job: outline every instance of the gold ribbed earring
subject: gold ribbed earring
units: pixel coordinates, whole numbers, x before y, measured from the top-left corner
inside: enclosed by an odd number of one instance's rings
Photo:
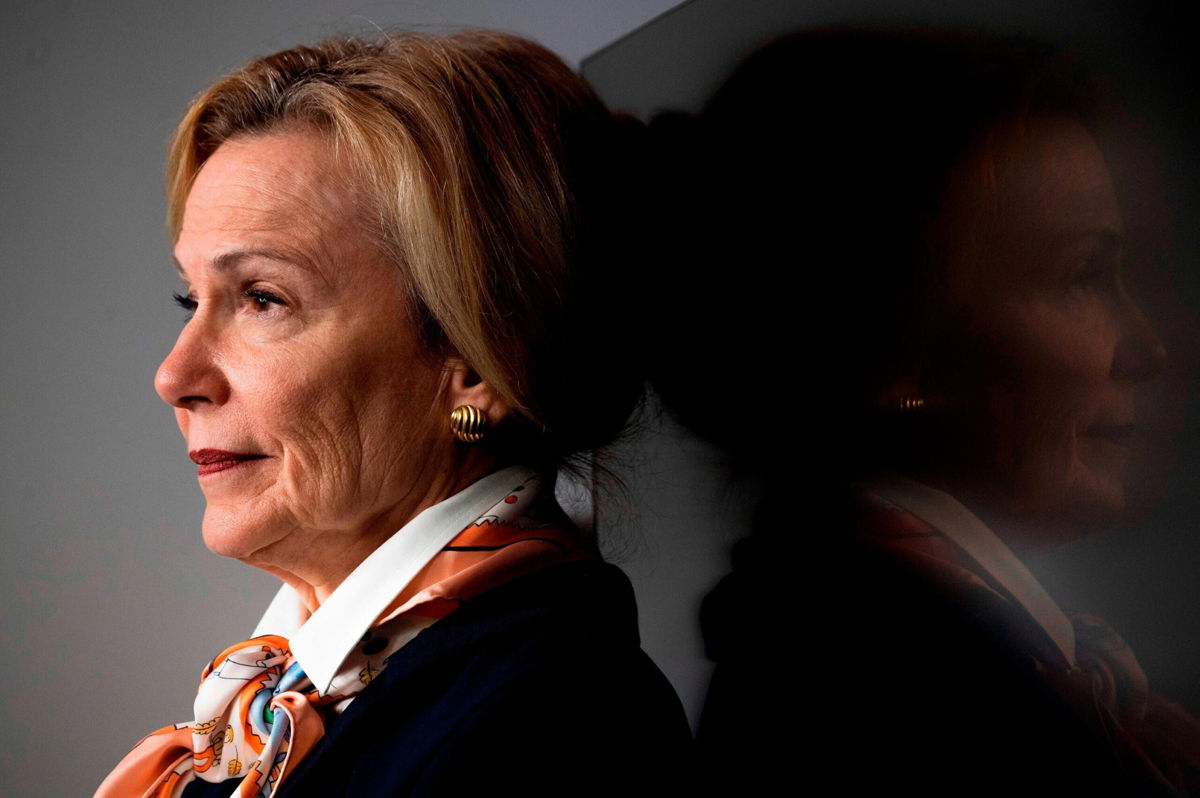
[[[450,428],[453,435],[460,440],[466,443],[476,443],[484,437],[487,421],[486,417],[482,411],[473,405],[463,405],[457,407],[452,411],[450,419]]]

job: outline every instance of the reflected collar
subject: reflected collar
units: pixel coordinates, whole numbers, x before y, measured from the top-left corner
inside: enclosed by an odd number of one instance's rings
[[[905,510],[931,526],[966,552],[977,564],[1012,596],[1046,632],[1070,665],[1075,666],[1075,634],[1071,622],[1036,579],[1004,543],[973,513],[949,494],[905,477],[890,477],[863,485],[866,491]]]

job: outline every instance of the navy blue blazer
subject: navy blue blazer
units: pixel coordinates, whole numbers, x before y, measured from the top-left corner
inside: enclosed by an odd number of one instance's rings
[[[686,789],[693,775],[691,737],[681,705],[666,679],[640,648],[632,587],[619,569],[601,562],[578,562],[555,566],[515,580],[475,598],[419,635],[389,658],[386,668],[329,727],[323,740],[285,780],[279,795],[289,798],[304,796],[444,796],[497,790],[528,795],[582,795]],[[237,787],[237,779],[215,784],[197,780],[184,789],[185,798],[227,796]]]
[[[1084,672],[1071,675],[1052,672],[1030,653],[1035,650],[999,619],[991,603],[931,580],[884,549],[855,537],[859,518],[783,492],[761,507],[755,534],[734,547],[734,569],[705,600],[702,615],[706,646],[717,664],[697,732],[705,795],[765,794],[784,782],[798,795],[875,796],[913,794],[929,798],[1010,798],[1015,797],[1160,798],[1175,794],[1126,761],[1101,720],[1098,705],[1087,699],[1093,686]],[[1067,690],[1067,679],[1082,679],[1087,691]],[[804,507],[807,530],[796,525],[797,506]]]

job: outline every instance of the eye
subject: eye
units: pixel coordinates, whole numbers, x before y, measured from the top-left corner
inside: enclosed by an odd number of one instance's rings
[[[283,307],[288,305],[283,299],[269,291],[259,288],[251,288],[244,291],[242,296],[251,302],[254,308],[258,312],[267,312],[271,310],[273,305]]]
[[[1119,284],[1121,267],[1121,255],[1119,249],[1104,248],[1089,256],[1071,275],[1069,288],[1072,292],[1102,294],[1115,290]]]
[[[190,296],[177,293],[173,293],[172,296],[174,303],[187,312],[186,319],[190,320],[197,307],[197,301]]]
[[[1075,289],[1090,290],[1101,286],[1106,282],[1109,272],[1105,264],[1098,258],[1092,258],[1079,268],[1072,276],[1070,286]]]
[[[1071,274],[1069,286],[1072,291],[1098,293],[1113,289],[1118,285],[1122,255],[1120,238],[1115,234],[1105,233],[1089,246],[1089,251]]]

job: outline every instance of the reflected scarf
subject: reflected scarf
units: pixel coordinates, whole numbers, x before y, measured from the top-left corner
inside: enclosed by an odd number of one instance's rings
[[[1038,664],[1043,676],[1071,710],[1100,729],[1117,761],[1140,789],[1138,794],[1200,796],[1200,722],[1176,702],[1149,691],[1148,678],[1130,647],[1104,620],[1090,615],[1067,613],[1075,637],[1074,664],[1067,661],[1039,623],[992,576],[939,530],[898,506],[870,500],[866,525],[868,538],[942,587],[962,606],[975,608],[982,623],[1028,653]]]
[[[244,798],[271,798],[285,778],[324,736],[325,726],[386,666],[388,657],[429,626],[471,598],[512,579],[553,564],[596,556],[594,549],[563,514],[539,477],[534,477],[503,494],[494,506],[466,527],[420,570],[349,654],[324,694],[317,690],[290,651],[287,638],[268,634],[228,647],[204,668],[194,708],[196,720],[164,727],[146,736],[124,757],[95,793],[96,798],[177,798],[196,777],[211,782],[241,779],[234,795]]]

